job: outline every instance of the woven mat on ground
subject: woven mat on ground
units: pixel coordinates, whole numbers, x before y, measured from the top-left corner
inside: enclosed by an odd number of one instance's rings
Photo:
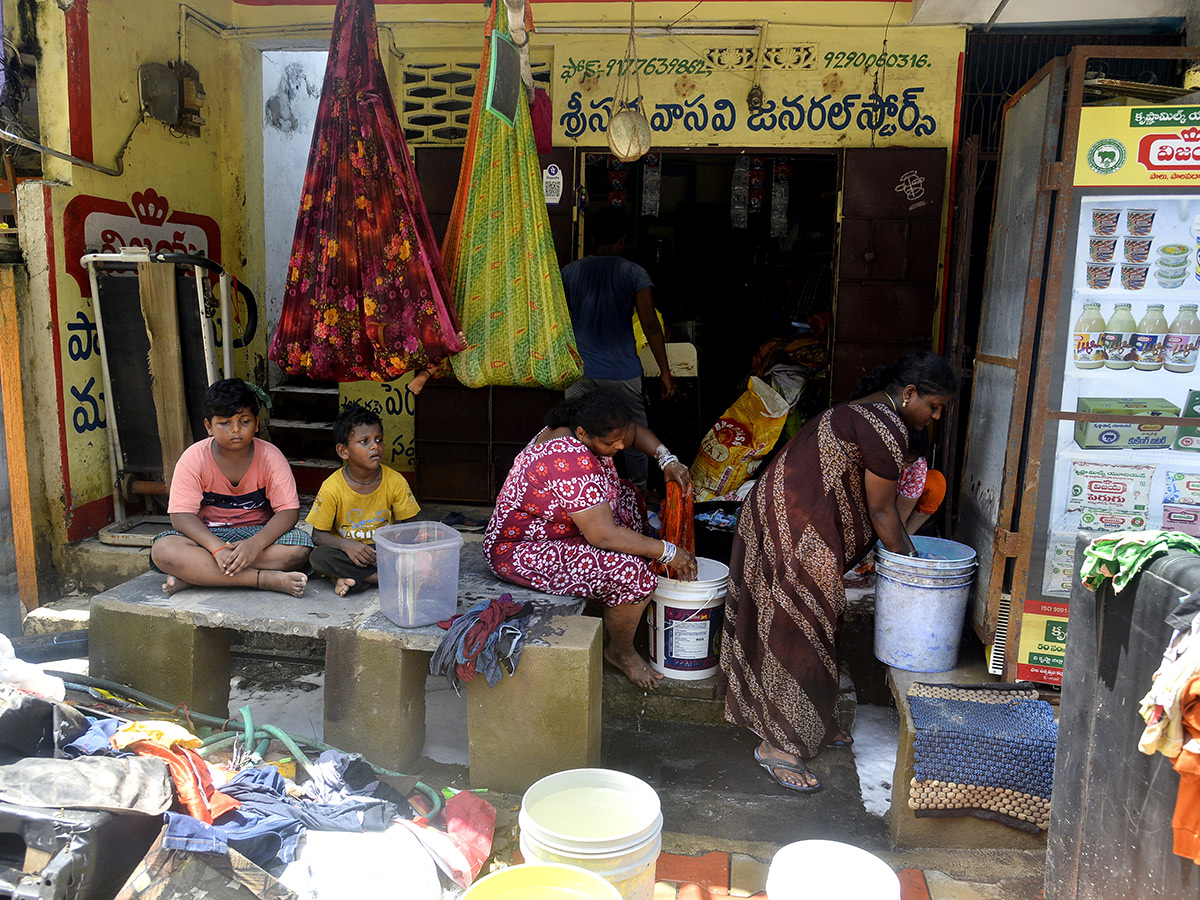
[[[975,816],[990,819],[1029,832],[1047,829],[1057,732],[1052,706],[1037,698],[1037,690],[1029,683],[970,685],[916,683],[909,688],[908,699],[915,727],[914,772],[908,805],[917,817]]]

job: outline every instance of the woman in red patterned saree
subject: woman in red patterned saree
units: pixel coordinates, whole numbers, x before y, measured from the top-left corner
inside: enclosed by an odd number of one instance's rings
[[[843,576],[879,541],[892,553],[917,554],[897,512],[897,481],[902,470],[909,429],[920,431],[939,416],[958,386],[952,367],[934,353],[906,355],[893,366],[878,368],[859,384],[862,398],[834,408],[810,420],[765,469],[742,509],[732,552],[721,647],[721,677],[726,686],[726,719],[749,729],[762,740],[754,757],[782,788],[809,793],[821,786],[802,761],[816,756],[823,747],[846,747],[853,741],[839,730],[835,718],[839,679],[835,639],[845,602]]]
[[[619,478],[612,457],[628,445],[658,459],[665,477],[687,487],[691,475],[648,429],[635,423],[626,402],[608,389],[597,389],[579,397],[561,402],[547,417],[546,427],[519,453],[499,494],[484,540],[485,558],[498,578],[551,594],[586,597],[602,603],[609,640],[604,657],[640,687],[653,689],[661,678],[633,648],[633,637],[658,579],[649,565],[657,560],[668,566],[676,579],[693,580],[696,573],[696,559],[688,550],[648,536],[644,502],[634,485]]]

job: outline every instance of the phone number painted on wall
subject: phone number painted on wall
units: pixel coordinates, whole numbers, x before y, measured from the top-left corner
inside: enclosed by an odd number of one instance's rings
[[[880,53],[845,51],[832,51],[824,54],[825,68],[859,68],[870,69],[879,67],[886,68],[928,68],[932,65],[929,59],[929,54]]]
[[[661,75],[678,75],[682,74],[710,76],[713,71],[707,60],[696,58],[689,59],[660,57],[633,60],[632,67],[627,60],[613,58],[603,61],[599,59],[579,60],[569,57],[560,74],[561,80],[565,83],[577,78],[612,77],[621,77],[628,73],[648,76]]]

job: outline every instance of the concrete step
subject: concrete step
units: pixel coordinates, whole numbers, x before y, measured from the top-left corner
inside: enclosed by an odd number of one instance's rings
[[[339,388],[335,385],[284,385],[271,390],[273,417],[304,420],[335,418],[339,410]]]
[[[724,716],[725,706],[716,675],[700,680],[686,681],[665,677],[654,691],[646,692],[636,686],[612,666],[606,664],[604,673],[603,716],[625,717],[707,725],[729,725]],[[858,703],[854,685],[848,673],[844,669],[841,674],[837,714],[840,728],[848,734],[852,731]]]
[[[297,419],[273,418],[270,423],[270,430],[273,443],[291,460],[314,459],[336,459],[333,435],[333,421],[313,421]]]
[[[340,468],[341,462],[335,459],[311,458],[296,459],[289,457],[289,463],[300,494],[316,494],[325,480]]]

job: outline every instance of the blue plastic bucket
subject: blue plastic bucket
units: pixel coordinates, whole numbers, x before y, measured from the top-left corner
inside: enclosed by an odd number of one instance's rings
[[[908,671],[927,673],[948,671],[956,666],[964,620],[977,565],[975,551],[965,545],[943,539],[918,536],[912,540],[921,557],[901,556],[878,546],[875,551],[876,569],[874,650],[876,657],[887,665]]]

